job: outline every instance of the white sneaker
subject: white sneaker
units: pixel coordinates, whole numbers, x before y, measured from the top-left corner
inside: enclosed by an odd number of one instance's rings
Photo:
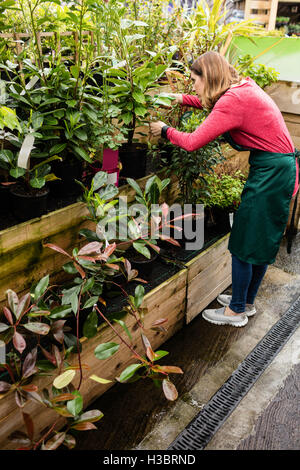
[[[209,322],[218,325],[229,325],[239,327],[245,326],[248,322],[248,316],[244,313],[238,315],[234,315],[230,316],[224,315],[225,307],[217,309],[207,309],[202,312],[202,317]]]
[[[225,294],[221,294],[217,297],[217,301],[222,305],[225,306],[229,306],[230,303],[233,296]],[[245,312],[248,317],[255,315],[256,311],[256,309],[254,305],[252,306],[246,305],[245,308]]]

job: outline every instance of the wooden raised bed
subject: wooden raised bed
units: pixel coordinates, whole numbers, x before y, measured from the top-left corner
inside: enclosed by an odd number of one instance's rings
[[[147,308],[148,312],[145,316],[144,322],[146,334],[155,350],[185,324],[186,300],[186,288],[187,270],[183,269],[160,285],[145,295],[142,307]],[[83,364],[90,366],[88,370],[84,369],[82,386],[80,391],[84,399],[84,407],[88,406],[96,397],[102,394],[115,383],[102,385],[88,378],[92,374],[111,380],[118,376],[125,367],[134,362],[131,351],[122,343],[117,353],[106,360],[98,360],[94,354],[94,349],[98,344],[113,341],[120,342],[110,328],[103,324],[99,328],[98,334],[93,338],[88,340],[85,338],[81,338],[82,348],[81,359]],[[14,444],[8,441],[8,436],[15,431],[24,429],[22,415],[15,402],[14,393],[0,395],[0,450],[14,449]],[[58,419],[56,430],[64,425],[66,419],[58,416],[56,412],[33,401],[28,401],[23,408],[24,412],[29,413],[33,420],[36,428],[35,440],[44,434],[47,427],[52,425]],[[127,315],[124,319],[132,336],[134,346],[137,352],[145,354],[141,343],[139,328],[135,320],[131,315]],[[150,329],[152,323],[163,317],[168,319],[168,333],[157,332]],[[51,387],[56,374],[51,377],[45,377],[35,378],[33,382],[38,386],[39,390]],[[73,383],[77,386],[79,379],[79,374],[77,371]],[[72,363],[77,364],[77,356],[74,354]],[[115,324],[116,329],[122,334],[123,330]]]
[[[84,203],[79,202],[34,219],[22,223],[4,230],[0,231],[0,309],[5,301],[5,293],[8,288],[12,288],[17,294],[21,294],[30,288],[32,284],[47,274],[52,275],[53,282],[60,282],[67,276],[61,271],[61,267],[66,262],[66,258],[59,253],[43,249],[43,243],[53,243],[68,251],[72,250],[79,242],[78,233],[81,228],[93,228],[90,222],[84,219],[89,213]],[[131,186],[127,185],[120,188],[119,196],[126,196],[128,202],[133,202],[135,193]],[[164,200],[169,201],[173,196],[173,187],[177,185],[175,178],[165,190],[163,196]],[[137,180],[143,189],[147,181],[153,174]],[[163,171],[159,171],[158,176],[163,178]],[[170,191],[170,198],[167,196]]]
[[[198,314],[221,292],[230,285],[230,256],[227,250],[228,234],[210,246],[186,264],[186,267],[146,294],[142,306],[148,310],[144,318],[146,334],[155,350]],[[82,347],[81,359],[83,363],[88,365],[89,369],[84,371],[84,378],[80,391],[84,399],[84,407],[88,406],[92,401],[110,388],[114,384],[102,385],[87,378],[93,374],[112,380],[121,373],[124,368],[134,362],[131,352],[122,344],[115,355],[104,361],[97,360],[94,354],[94,350],[97,345],[105,342],[116,341],[116,337],[112,330],[105,325],[101,325],[97,335],[88,341],[85,337],[81,339]],[[13,393],[0,396],[0,449],[12,449],[13,445],[7,440],[9,435],[14,431],[23,429],[23,422],[20,410],[16,406]],[[24,411],[30,414],[37,426],[35,439],[39,437],[56,420],[58,416],[55,412],[33,401],[29,401],[25,404]],[[129,315],[124,319],[132,335],[134,348],[140,353],[144,353],[141,342],[139,329],[133,317]],[[168,318],[168,333],[162,333],[149,329],[152,323],[159,318]],[[38,385],[40,390],[46,387],[50,388],[56,373],[51,377],[34,378],[34,383]],[[64,425],[64,418],[59,417],[57,422],[56,429]],[[78,384],[78,372],[74,380],[74,385]],[[73,356],[73,363],[77,364],[77,355]],[[120,334],[124,332],[120,329]]]

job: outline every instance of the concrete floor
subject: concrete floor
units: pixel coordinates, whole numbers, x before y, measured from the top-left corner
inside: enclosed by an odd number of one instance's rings
[[[296,299],[300,293],[300,233],[298,233],[290,256],[286,252],[285,242],[283,242],[274,265],[269,267],[258,294],[256,301],[257,314],[251,318],[246,326],[236,340],[232,342],[223,357],[219,360],[202,375],[188,392],[182,395],[168,412],[159,419],[151,430],[134,449],[139,450],[165,450],[215,393],[273,325]],[[299,404],[300,372],[300,329],[298,329],[229,417],[207,446],[205,450],[286,450],[300,450],[300,408]],[[221,327],[210,325],[211,332]]]

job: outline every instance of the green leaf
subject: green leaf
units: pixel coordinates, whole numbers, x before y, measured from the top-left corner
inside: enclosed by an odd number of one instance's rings
[[[29,322],[31,323],[26,323],[22,325],[28,330],[36,334],[45,335],[47,335],[50,329],[50,325],[44,323],[34,322]]]
[[[57,307],[56,307],[52,310],[51,311],[50,318],[57,319],[65,318],[68,314],[72,312],[72,308],[68,306],[59,306]]]
[[[74,65],[70,67],[70,70],[73,77],[77,79],[79,76],[80,72],[80,68],[78,66]]]
[[[98,298],[98,296],[94,296],[92,297],[87,300],[82,308],[83,309],[89,308],[95,306],[93,305],[97,304]]]
[[[51,147],[49,151],[49,154],[52,155],[61,153],[66,147],[67,145],[67,143],[60,143]]]
[[[96,357],[101,360],[107,359],[108,358],[115,354],[119,348],[120,345],[116,343],[110,342],[109,343],[105,343],[101,344],[96,347],[94,352]]]
[[[130,332],[127,327],[127,326],[123,320],[113,319],[113,321],[117,323],[123,328],[127,335],[130,339],[131,341],[132,339],[132,337]]]
[[[151,258],[151,254],[149,250],[143,243],[137,242],[133,242],[133,246],[136,250],[137,251],[147,258],[149,259]]]
[[[138,309],[141,305],[144,297],[145,292],[144,287],[142,285],[138,285],[135,290],[135,298],[134,296],[135,301],[135,305]]]
[[[107,379],[104,379],[95,375],[96,374],[94,374],[89,377],[89,378],[101,384],[105,384],[112,383],[112,381]]]
[[[98,322],[98,315],[96,311],[97,310],[92,310],[92,311],[87,317],[84,323],[83,328],[83,335],[88,338],[90,338],[94,337],[97,332]]]
[[[135,180],[131,178],[126,178],[127,182],[136,192],[137,193],[142,197],[143,197],[143,193],[137,182]]]
[[[98,172],[97,172],[92,181],[92,186],[94,191],[96,191],[105,184],[106,184],[108,176],[109,175],[105,172],[100,171]]]
[[[80,393],[77,390],[73,392],[73,396],[74,394],[76,398],[67,402],[67,410],[75,417],[79,415],[83,408],[83,399]]]
[[[169,354],[169,352],[161,350],[157,350],[159,351],[155,351],[155,355],[158,355],[158,357],[156,357],[155,356],[154,361],[156,361]]]
[[[76,371],[70,369],[61,374],[57,377],[55,379],[53,382],[53,384],[57,389],[61,389],[67,386],[71,383],[74,378],[76,374]]]
[[[40,189],[41,188],[46,184],[46,179],[43,177],[34,177],[30,179],[30,185],[34,188]]]
[[[39,299],[46,291],[48,287],[49,283],[49,275],[46,275],[40,280],[35,288],[34,293],[34,297],[35,301]]]
[[[119,379],[118,377],[119,382],[125,382],[132,377],[139,368],[143,367],[143,364],[139,364],[141,363],[137,364],[133,364],[129,366],[121,373]]]
[[[5,331],[10,328],[10,325],[8,325],[4,323],[0,323],[0,333],[4,331]]]
[[[132,122],[133,118],[133,114],[130,112],[124,114],[123,113],[120,117],[123,121],[125,125],[127,125]]]
[[[101,189],[98,193],[101,199],[105,200],[106,201],[110,199],[111,199],[117,195],[119,191],[117,187],[113,184],[108,184],[105,188]]]
[[[135,90],[132,94],[133,97],[136,102],[143,104],[145,104],[145,97],[143,92],[139,90]]]
[[[18,178],[24,176],[26,172],[26,170],[22,168],[16,167],[18,168],[12,169],[9,171],[10,175],[14,178]]]

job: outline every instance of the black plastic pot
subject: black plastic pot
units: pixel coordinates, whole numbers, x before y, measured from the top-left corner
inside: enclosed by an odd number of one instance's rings
[[[52,172],[61,180],[56,180],[51,182],[51,192],[54,196],[71,195],[79,195],[82,191],[80,187],[75,180],[81,180],[83,171],[83,161],[77,159],[71,158],[67,158],[62,161],[57,160],[52,163]]]
[[[10,189],[17,183],[13,183],[10,185],[6,185],[0,184],[0,214],[3,215],[9,213],[10,209]]]
[[[234,211],[230,208],[221,208],[217,206],[210,207],[211,221],[223,230],[221,231],[228,232],[231,230],[230,222],[229,213]]]
[[[145,280],[149,280],[153,269],[154,263],[158,256],[157,253],[150,250],[151,254],[151,258],[149,259],[137,252],[134,248],[130,248],[126,252],[125,256],[131,264],[131,268],[138,270],[138,277]]]
[[[146,175],[147,155],[148,147],[146,144],[136,143],[130,144],[124,144],[120,147],[119,152],[119,158],[121,162],[122,166],[122,170],[120,172],[120,177],[128,177],[136,179],[144,177]]]
[[[24,221],[29,220],[33,218],[39,217],[46,213],[47,209],[47,200],[49,189],[45,187],[35,191],[31,193],[26,192],[22,186],[17,186],[17,185],[10,189],[10,197],[11,207],[13,214],[18,221]]]

